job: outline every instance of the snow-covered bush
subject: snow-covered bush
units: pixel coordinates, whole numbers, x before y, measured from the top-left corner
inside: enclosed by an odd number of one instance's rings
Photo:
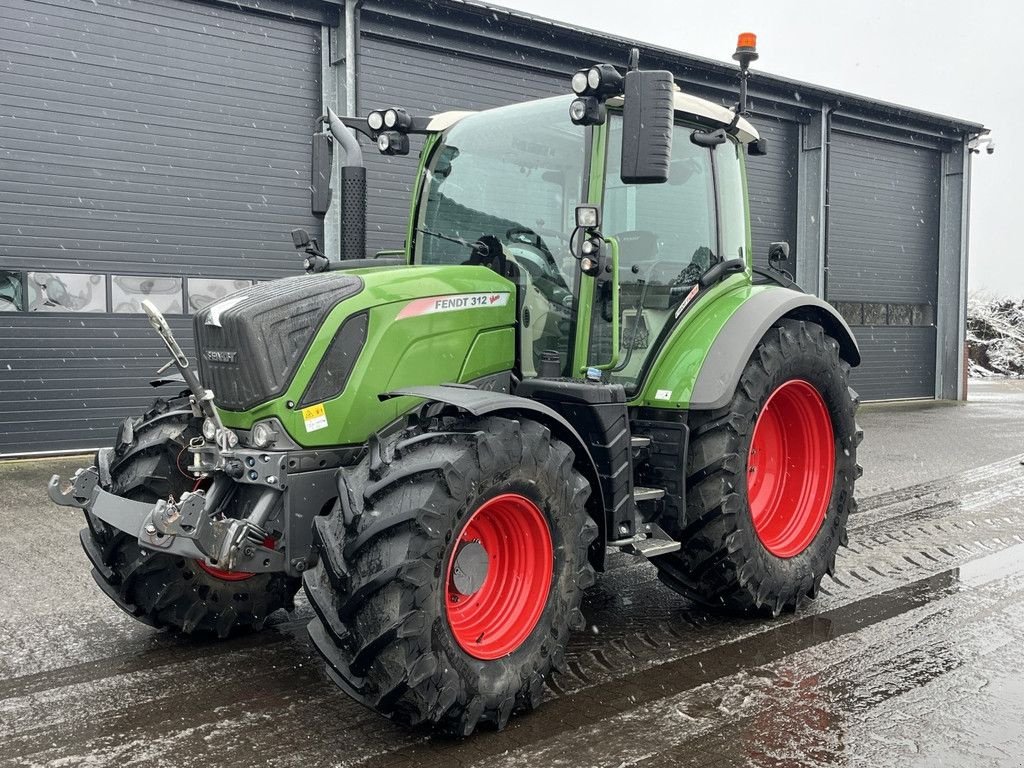
[[[1024,376],[1024,300],[994,298],[974,293],[968,300],[967,337],[970,375],[980,377],[999,375],[1019,377]]]

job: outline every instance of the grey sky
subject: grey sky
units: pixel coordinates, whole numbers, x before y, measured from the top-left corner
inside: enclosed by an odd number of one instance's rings
[[[1024,21],[1024,4],[1010,0],[964,4],[946,0],[906,2],[890,0],[828,1],[814,3],[780,0],[759,3],[685,2],[666,0],[562,0],[498,0],[495,4],[715,59],[730,61],[738,31],[757,32],[760,60],[753,65],[757,69],[900,104],[986,124],[998,144],[994,155],[974,155],[970,243],[970,288],[1024,298],[1024,260],[1014,256],[1015,225],[1021,222],[1021,192],[1014,172],[1024,170],[1024,141],[1011,132],[1024,122],[1024,112],[1017,44]]]

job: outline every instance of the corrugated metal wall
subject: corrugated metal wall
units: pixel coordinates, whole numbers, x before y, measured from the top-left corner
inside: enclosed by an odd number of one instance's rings
[[[308,209],[309,138],[315,117],[321,113],[319,25],[218,6],[171,0],[144,0],[125,4],[6,0],[0,7],[0,269],[97,274],[97,281],[82,283],[106,310],[109,275],[153,275],[267,279],[299,270],[288,232],[298,226],[320,233]],[[92,447],[108,442],[117,418],[136,412],[153,396],[145,381],[164,356],[142,316],[60,311],[0,312],[0,454]],[[183,317],[173,323],[187,333],[189,321]]]
[[[362,113],[381,107],[402,106],[414,114],[430,114],[459,109],[479,110],[566,93],[565,75],[548,74],[510,64],[501,65],[467,56],[441,52],[377,35],[388,31],[364,24],[359,63],[359,104]],[[413,136],[409,155],[404,157],[386,157],[370,151],[365,155],[369,190],[367,248],[374,249],[403,247],[411,196],[422,138]]]
[[[831,138],[826,298],[839,306],[851,323],[862,347],[863,363],[852,375],[851,382],[865,400],[934,396],[936,359],[935,308],[937,297],[939,214],[940,206],[940,153],[930,148],[835,130]]]
[[[306,3],[240,0],[240,5],[184,0],[142,0],[118,4],[33,0],[6,0],[0,7],[0,277],[37,270],[100,275],[97,284],[82,277],[81,302],[101,303],[105,312],[0,312],[0,454],[93,447],[105,443],[118,418],[141,409],[153,394],[143,382],[164,356],[140,315],[111,314],[119,284],[109,276],[270,278],[298,271],[287,232],[300,225],[319,236],[319,225],[308,213],[308,140],[313,120],[321,112],[319,22],[336,23],[337,8]],[[827,298],[856,316],[866,363],[854,378],[866,399],[933,395],[938,152],[837,131],[833,136]],[[396,103],[423,114],[458,108],[484,108],[567,92],[567,74],[593,60],[626,55],[608,42],[571,39],[502,18],[479,17],[452,7],[368,3],[364,4],[359,65],[359,112]],[[796,241],[800,105],[763,96],[753,122],[769,140],[769,156],[748,159],[754,256],[763,265],[771,240]],[[402,246],[418,139],[409,158],[385,158],[369,151],[369,248]],[[724,103],[732,98],[727,81],[688,64],[676,73],[694,92]],[[171,319],[190,344],[186,316]]]
[[[769,243],[786,240],[791,246],[791,261],[787,267],[791,273],[799,256],[796,251],[798,154],[799,148],[799,125],[792,121],[755,115],[752,120],[760,135],[768,140],[768,154],[764,156],[747,156],[748,193],[750,201],[752,245],[755,264],[766,268]]]

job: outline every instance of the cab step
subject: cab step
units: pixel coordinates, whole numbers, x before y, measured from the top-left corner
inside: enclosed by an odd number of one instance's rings
[[[626,553],[644,557],[648,559],[677,551],[681,548],[680,542],[674,540],[662,529],[655,523],[644,523],[641,533],[629,539],[623,539],[616,541],[608,542],[608,546],[618,547],[622,551]]]
[[[660,488],[638,487],[634,487],[633,496],[634,501],[638,503],[642,502],[659,500],[665,496],[665,490]]]

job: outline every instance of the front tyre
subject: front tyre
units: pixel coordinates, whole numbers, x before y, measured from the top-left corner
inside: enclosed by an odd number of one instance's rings
[[[582,629],[581,594],[595,579],[586,552],[598,529],[584,507],[591,487],[574,466],[573,451],[537,422],[494,417],[476,420],[446,418],[427,431],[407,434],[375,447],[359,465],[345,472],[346,496],[331,514],[315,521],[321,560],[304,578],[305,588],[318,617],[309,624],[310,637],[326,660],[329,675],[350,695],[373,710],[406,724],[429,723],[449,732],[468,734],[484,721],[503,727],[513,711],[531,709],[540,703],[545,675],[561,663],[570,629]]]
[[[681,542],[681,551],[653,559],[661,580],[673,589],[704,604],[743,612],[766,611],[775,614],[794,608],[804,596],[815,596],[824,574],[833,572],[838,547],[846,542],[847,515],[855,508],[854,485],[861,472],[855,457],[862,435],[854,420],[858,399],[848,385],[849,365],[839,358],[839,345],[821,326],[807,321],[784,320],[773,326],[757,345],[742,374],[732,401],[722,409],[691,414],[685,511],[680,518],[662,519],[662,526]]]
[[[216,569],[201,561],[141,550],[136,537],[112,527],[86,511],[87,527],[81,530],[80,541],[93,566],[92,576],[103,591],[123,610],[145,624],[186,634],[223,638],[242,630],[261,629],[267,617],[282,607],[291,610],[300,581],[282,573],[250,574]],[[149,503],[193,489],[196,481],[183,468],[188,463],[188,441],[199,434],[199,419],[193,415],[186,396],[159,401],[139,419],[128,419],[119,431],[111,459],[109,491],[123,497]]]

